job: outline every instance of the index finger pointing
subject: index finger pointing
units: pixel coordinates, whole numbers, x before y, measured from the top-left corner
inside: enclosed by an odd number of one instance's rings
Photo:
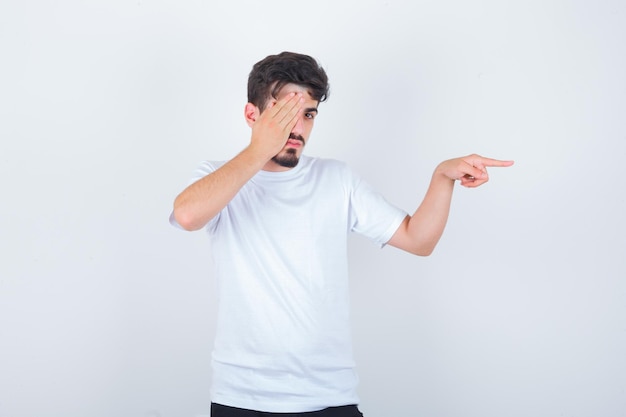
[[[500,160],[488,158],[481,157],[477,157],[476,161],[475,159],[474,165],[477,165],[482,164],[483,166],[496,167],[506,167],[510,166],[514,164],[514,160]]]

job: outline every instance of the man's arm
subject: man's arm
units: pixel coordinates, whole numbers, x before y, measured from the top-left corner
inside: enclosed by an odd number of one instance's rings
[[[176,220],[181,227],[189,231],[201,229],[228,204],[241,188],[275,155],[283,148],[295,124],[302,105],[302,94],[290,94],[280,101],[269,105],[263,113],[255,116],[245,115],[252,127],[252,136],[250,144],[240,153],[214,172],[193,183],[180,193],[175,200],[173,213]]]
[[[507,167],[512,165],[514,161],[504,161],[486,158],[476,155],[470,155],[465,157],[448,160],[438,165],[432,177],[430,185],[421,204],[412,216],[407,216],[388,243],[393,246],[417,255],[426,256],[431,254],[439,240],[444,230],[448,218],[455,181],[459,180],[463,186],[472,188],[480,186],[489,180],[486,167]]]

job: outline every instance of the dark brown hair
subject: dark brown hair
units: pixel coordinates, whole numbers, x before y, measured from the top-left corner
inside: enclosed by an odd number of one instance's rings
[[[320,103],[328,99],[329,91],[328,79],[324,70],[315,59],[307,55],[289,52],[283,52],[277,55],[270,55],[254,65],[248,79],[248,101],[263,111],[268,100],[275,97],[286,84],[292,83],[305,87],[312,98]]]

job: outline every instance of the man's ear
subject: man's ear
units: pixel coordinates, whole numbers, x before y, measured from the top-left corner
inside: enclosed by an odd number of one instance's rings
[[[245,105],[244,114],[245,120],[249,127],[253,127],[252,126],[260,115],[260,112],[257,106],[249,102]]]

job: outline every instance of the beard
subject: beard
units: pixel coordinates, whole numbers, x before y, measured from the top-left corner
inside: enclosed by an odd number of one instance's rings
[[[271,160],[280,166],[288,168],[292,168],[298,165],[299,159],[297,155],[296,149],[291,148],[287,148],[287,149],[274,156]],[[301,141],[304,147],[305,142],[303,136],[292,133],[290,132],[289,139]]]
[[[280,166],[288,168],[296,167],[299,161],[299,158],[296,153],[296,150],[292,148],[289,148],[274,156],[271,160]]]

